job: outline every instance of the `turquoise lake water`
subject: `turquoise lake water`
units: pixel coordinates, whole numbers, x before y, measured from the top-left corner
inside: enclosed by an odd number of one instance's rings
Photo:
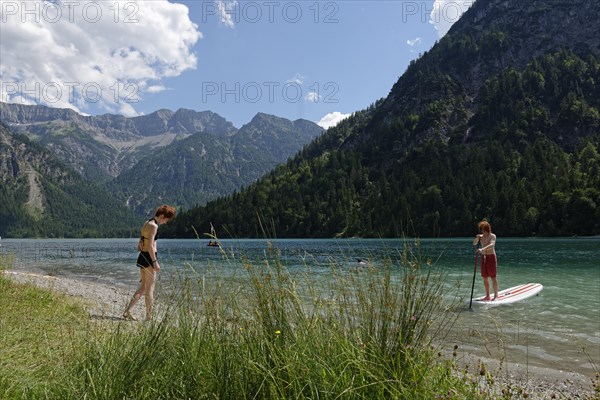
[[[537,282],[545,285],[540,295],[511,305],[468,310],[468,306],[458,306],[456,323],[446,339],[448,346],[459,345],[459,350],[482,356],[532,366],[540,366],[592,376],[596,368],[600,368],[600,237],[589,238],[511,239],[498,238],[496,247],[498,258],[498,281],[501,289],[529,282]],[[136,239],[37,240],[31,239],[15,240],[1,239],[0,255],[15,254],[15,269],[41,269],[46,273],[134,288],[138,280]],[[281,253],[281,257],[289,271],[303,271],[308,267],[317,279],[328,276],[332,262],[342,268],[356,267],[356,259],[360,258],[375,266],[379,265],[384,257],[399,258],[404,243],[414,244],[414,240],[380,239],[299,240],[279,239],[270,241]],[[220,276],[240,276],[239,265],[224,261],[219,249],[206,246],[208,240],[158,240],[162,282],[167,282],[174,272],[205,274],[214,273],[216,265]],[[446,274],[448,285],[452,287],[457,280],[461,282],[460,296],[468,303],[473,275],[474,251],[471,238],[451,239],[419,239],[421,251],[437,267]],[[222,246],[231,259],[245,255],[251,260],[261,260],[268,246],[267,240],[221,240]],[[475,296],[483,294],[482,278],[477,274]]]

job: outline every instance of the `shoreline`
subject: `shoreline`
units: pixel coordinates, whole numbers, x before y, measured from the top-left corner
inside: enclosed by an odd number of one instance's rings
[[[124,286],[111,285],[98,282],[88,281],[66,277],[59,277],[46,274],[42,270],[24,271],[6,270],[1,271],[5,277],[14,282],[21,283],[29,283],[39,287],[55,292],[61,293],[82,300],[91,319],[108,319],[121,320],[123,312],[135,289],[132,291],[127,290]]]
[[[467,369],[467,374],[470,380],[476,382],[484,382],[487,378],[480,373],[479,365],[483,364],[485,371],[489,372],[495,381],[494,387],[497,395],[502,397],[502,390],[508,387],[523,388],[529,399],[563,398],[592,399],[597,398],[592,387],[594,377],[575,372],[562,371],[554,368],[507,362],[473,353],[467,349],[459,348],[454,359],[459,373]],[[19,268],[0,271],[3,276],[16,283],[29,283],[42,288],[82,300],[91,320],[116,321],[125,321],[122,317],[122,313],[137,287],[122,285],[114,285],[69,277],[49,275],[38,268]],[[145,313],[142,301],[133,311],[134,316],[142,321]],[[445,354],[441,355],[443,359],[452,359],[452,350],[446,349]]]

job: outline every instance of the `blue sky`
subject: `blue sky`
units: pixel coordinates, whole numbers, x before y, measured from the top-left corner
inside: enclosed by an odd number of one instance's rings
[[[0,0],[1,23],[0,28],[0,99],[4,101],[72,108],[86,114],[120,113],[129,116],[148,114],[162,108],[174,110],[181,108],[214,111],[239,127],[250,121],[256,113],[263,112],[291,119],[304,118],[327,126],[385,96],[410,62],[432,46],[472,2],[468,0],[374,1],[173,1],[160,0],[138,1],[22,1]]]

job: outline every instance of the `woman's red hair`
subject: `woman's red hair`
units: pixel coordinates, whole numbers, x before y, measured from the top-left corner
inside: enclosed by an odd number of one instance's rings
[[[167,205],[163,205],[156,209],[155,217],[158,217],[162,215],[169,219],[173,218],[176,214],[176,210],[174,207]]]

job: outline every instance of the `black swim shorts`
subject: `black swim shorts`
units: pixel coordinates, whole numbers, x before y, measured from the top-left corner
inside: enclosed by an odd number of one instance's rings
[[[140,252],[138,257],[137,260],[137,266],[141,268],[145,268],[152,267],[153,265],[152,261],[156,260],[156,258],[151,256],[149,252]]]

